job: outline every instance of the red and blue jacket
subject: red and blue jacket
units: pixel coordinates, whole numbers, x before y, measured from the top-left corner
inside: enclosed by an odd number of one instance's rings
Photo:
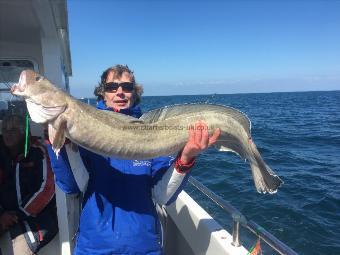
[[[28,245],[33,252],[37,252],[55,236],[58,231],[55,197],[55,193],[54,178],[46,148],[37,138],[32,137],[30,143],[26,157],[23,152],[13,159],[8,150],[4,144],[0,135],[0,214],[5,211],[14,211],[18,217],[18,222],[19,228],[10,228],[10,234],[12,238],[23,233]]]
[[[176,170],[174,166],[175,157],[167,156],[146,160],[125,160],[99,155],[80,147],[78,151],[73,150],[71,144],[65,144],[57,158],[50,145],[48,149],[57,184],[65,193],[84,193],[80,223],[74,254],[79,255],[96,254],[100,255],[117,254],[144,254],[157,255],[162,254],[158,221],[158,217],[155,208],[155,203],[166,205],[174,201],[188,179],[189,175]],[[122,112],[135,117],[140,117],[141,113],[139,106],[129,109]],[[101,100],[96,107],[103,110],[113,110],[106,107]]]

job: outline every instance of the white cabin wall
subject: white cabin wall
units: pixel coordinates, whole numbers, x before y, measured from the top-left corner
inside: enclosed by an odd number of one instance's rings
[[[58,31],[59,28],[56,23],[55,18],[56,13],[53,12],[53,5],[46,1],[32,1],[35,12],[36,18],[40,24],[41,42],[40,40],[42,58],[44,69],[43,75],[53,83],[60,88],[65,89],[66,87],[64,75],[64,66],[62,62],[62,55],[63,57],[62,47],[59,36]]]
[[[0,58],[3,59],[26,59],[30,60],[36,64],[38,68],[39,72],[44,72],[43,65],[42,54],[41,49],[40,40],[35,41],[37,42],[26,43],[28,42],[23,43],[15,42],[0,41]]]
[[[42,50],[43,62],[44,70],[43,75],[54,84],[59,87],[64,89],[65,88],[64,75],[62,68],[61,57],[60,59],[61,54],[60,47],[59,43],[54,39],[56,38],[45,38],[45,37],[41,39]]]
[[[58,41],[55,37],[42,37],[40,40],[39,36],[35,42],[26,43],[12,42],[0,41],[0,58],[12,60],[17,59],[26,59],[30,60],[37,65],[39,73],[43,75],[53,83],[59,87],[65,89],[66,86],[65,81],[62,62],[61,57],[62,54],[60,45]]]
[[[22,27],[16,32],[15,31],[19,28],[12,23],[16,21],[5,12],[9,27],[13,24],[13,28],[6,31],[4,26],[0,34],[0,59],[7,59],[11,60],[18,59],[29,59],[37,65],[39,73],[43,75],[53,83],[62,89],[66,89],[63,58],[64,55],[62,46],[63,46],[59,31],[61,28],[57,26],[54,16],[52,4],[48,1],[34,0],[29,7],[22,8],[27,11],[27,16],[30,21],[27,21],[27,30]],[[12,5],[5,5],[9,12],[16,16],[18,14],[14,12],[16,9],[14,3]],[[21,17],[20,23],[24,24],[25,20]],[[23,4],[28,4],[28,2],[23,2]],[[3,27],[4,23],[1,24]]]

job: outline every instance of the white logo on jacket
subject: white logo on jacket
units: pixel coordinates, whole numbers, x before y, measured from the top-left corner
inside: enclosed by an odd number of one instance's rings
[[[133,160],[133,166],[145,166],[150,167],[151,165],[151,161],[143,160]]]

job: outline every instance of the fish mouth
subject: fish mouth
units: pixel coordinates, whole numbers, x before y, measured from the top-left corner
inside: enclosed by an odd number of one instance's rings
[[[18,83],[14,84],[11,88],[11,92],[13,95],[17,95],[19,96],[23,94],[27,86],[27,82],[26,71],[22,71],[24,72],[21,72],[20,77]]]
[[[22,95],[23,91],[24,93],[25,88],[26,87],[18,83],[16,84],[14,84],[11,88],[11,93],[14,95],[18,96]]]

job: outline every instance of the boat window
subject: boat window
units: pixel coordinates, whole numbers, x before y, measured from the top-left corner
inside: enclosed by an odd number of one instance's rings
[[[21,114],[25,114],[26,110],[25,103],[21,99],[11,96],[10,89],[12,85],[18,82],[21,71],[26,69],[30,69],[35,70],[35,64],[30,60],[11,60],[5,59],[7,60],[0,59],[0,120],[2,120],[3,116],[9,112],[14,113]]]
[[[22,70],[29,69],[35,70],[34,69],[34,64],[32,61],[28,60],[0,60],[0,81],[1,89],[12,85],[17,82],[18,82],[19,76]]]

